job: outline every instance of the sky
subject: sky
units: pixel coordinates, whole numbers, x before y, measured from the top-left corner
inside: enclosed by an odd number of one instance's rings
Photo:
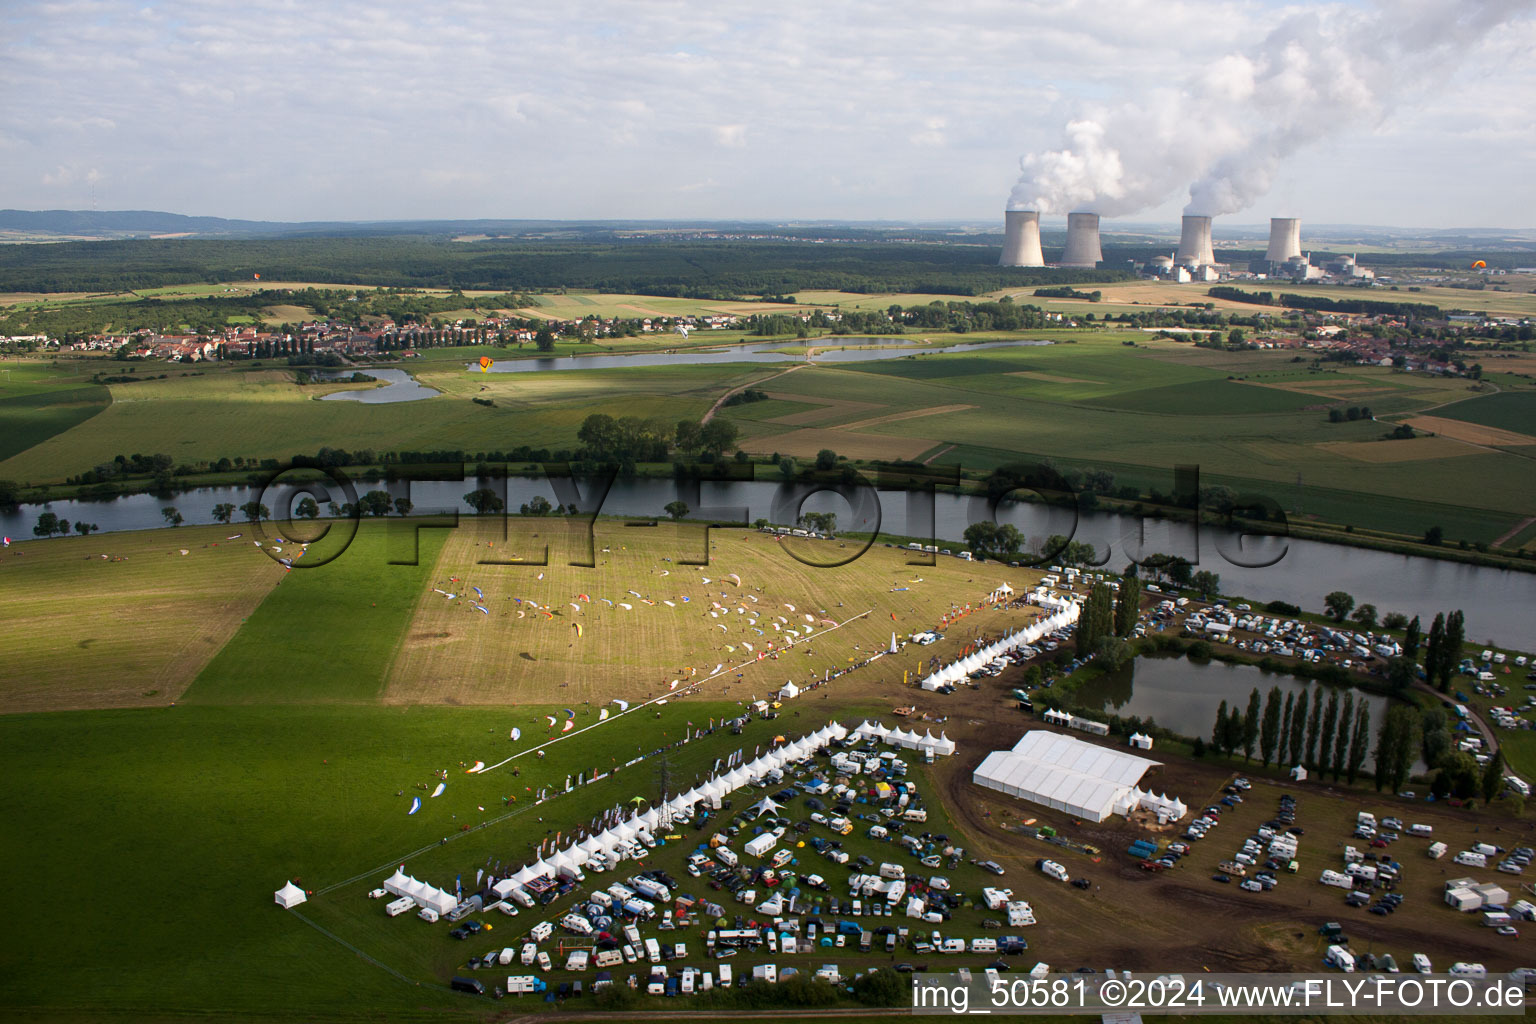
[[[293,0],[135,2],[4,0],[0,19],[0,206],[24,209],[135,209],[277,221],[486,218],[999,221],[1025,156],[1058,148],[1067,125],[1099,110],[1132,110],[1151,91],[1174,100],[1158,109],[1198,136],[1207,119],[1229,132],[1245,117],[1202,115],[1202,104],[1221,103],[1221,71],[1235,55],[1258,53],[1275,26],[1296,15],[1354,16],[1370,2],[1285,4],[1248,0],[780,0],[772,5],[721,0],[503,0],[499,3]],[[1416,73],[1399,74],[1364,115],[1321,96],[1305,142],[1281,158],[1264,193],[1230,218],[1242,224],[1286,214],[1314,222],[1430,227],[1536,227],[1536,23],[1526,0],[1462,0],[1498,8],[1503,24]],[[1175,221],[1190,196],[1182,186],[1126,219]],[[1386,0],[1425,7],[1443,0]]]

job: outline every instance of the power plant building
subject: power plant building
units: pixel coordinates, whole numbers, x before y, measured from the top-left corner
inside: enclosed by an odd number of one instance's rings
[[[1007,210],[1005,214],[1005,236],[1002,253],[999,262],[999,266],[1043,267],[1045,263],[1041,247],[1039,227],[1039,212],[1033,211]]]
[[[1098,214],[1087,212],[1075,212],[1068,215],[1066,246],[1059,265],[1065,267],[1094,268],[1103,260],[1099,229],[1100,218]]]

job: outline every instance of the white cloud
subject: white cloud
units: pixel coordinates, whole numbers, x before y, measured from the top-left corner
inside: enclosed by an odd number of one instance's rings
[[[345,0],[316,4],[279,0],[169,0],[147,7],[77,0],[0,9],[0,94],[26,100],[0,105],[0,187],[9,206],[83,206],[86,168],[110,167],[98,205],[273,219],[440,217],[663,217],[994,218],[1025,154],[1049,146],[1083,109],[1181,82],[1202,66],[1212,91],[1239,95],[1252,87],[1251,70],[1223,56],[1246,50],[1292,9],[1257,0],[955,0],[942,6],[916,0],[786,0],[770,8],[681,0],[641,5],[604,0],[535,5],[449,0],[424,7],[401,0]],[[1527,175],[1535,80],[1526,58],[1536,41],[1525,22],[1485,42],[1431,98],[1338,146],[1363,170],[1353,180],[1316,174],[1301,163],[1278,174],[1305,217],[1340,221],[1351,208],[1381,210],[1377,219],[1425,222],[1419,196],[1438,196],[1437,223],[1485,222],[1498,195],[1505,210],[1536,210]],[[1482,183],[1477,190],[1456,189],[1444,161],[1401,157],[1475,142]],[[1189,116],[1173,102],[1167,116]]]

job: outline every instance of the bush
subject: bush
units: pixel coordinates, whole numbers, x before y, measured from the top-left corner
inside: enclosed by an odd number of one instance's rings
[[[1209,642],[1202,639],[1190,642],[1185,655],[1192,661],[1210,661],[1212,654],[1212,647]]]

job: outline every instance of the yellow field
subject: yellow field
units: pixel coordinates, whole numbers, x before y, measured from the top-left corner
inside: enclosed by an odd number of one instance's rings
[[[1451,458],[1479,453],[1477,449],[1447,436],[1435,436],[1395,440],[1318,442],[1309,447],[1363,462],[1380,464]]]
[[[1405,421],[1417,429],[1433,432],[1442,436],[1480,445],[1497,446],[1513,446],[1536,445],[1536,437],[1498,428],[1446,418],[1433,416],[1414,416]]]
[[[584,548],[585,533],[567,523],[513,519],[510,543],[486,547],[501,525],[484,523],[452,531],[439,558],[432,587],[462,596],[451,599],[433,589],[423,594],[390,675],[385,701],[477,704],[582,703],[665,695],[673,681],[710,676],[718,665],[736,666],[703,689],[705,697],[764,697],[791,679],[803,683],[887,648],[892,631],[902,636],[931,625],[955,603],[975,602],[1006,579],[1017,589],[1032,583],[1039,574],[990,564],[984,567],[941,556],[936,566],[906,566],[912,552],[877,545],[846,566],[823,568],[798,562],[783,545],[795,543],[806,557],[825,562],[857,553],[862,542],[787,542],[747,530],[711,530],[707,566],[681,564],[681,558],[705,559],[703,528],[669,524],[641,530],[606,521],[595,526],[595,568],[565,565]],[[485,557],[539,557],[549,543],[548,566],[478,565]],[[788,651],[783,640],[792,626],[803,638]],[[482,589],[487,615],[473,605],[474,585]],[[867,612],[864,617],[823,635],[823,629]],[[724,577],[738,573],[740,586]]]
[[[215,526],[63,538],[15,544],[0,555],[0,650],[4,651],[0,685],[0,713],[92,707],[162,707],[179,698],[194,677],[284,575],[284,569],[252,545],[248,526]],[[233,533],[245,533],[238,541],[225,540]]]
[[[1014,371],[1007,375],[1035,380],[1048,383],[1079,384],[1093,384],[1101,382],[1086,379],[1052,374],[1038,371]]]

